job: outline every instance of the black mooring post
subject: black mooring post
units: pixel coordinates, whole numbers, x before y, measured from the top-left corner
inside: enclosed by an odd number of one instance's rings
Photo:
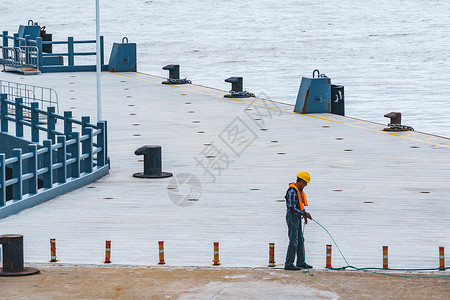
[[[180,66],[176,64],[171,64],[163,67],[162,69],[170,71],[169,72],[169,78],[167,78],[167,80],[162,82],[162,84],[178,85],[179,84],[191,84],[192,82],[186,78],[180,79]]]
[[[0,276],[18,276],[29,275],[39,273],[39,270],[34,268],[24,268],[23,242],[23,236],[18,234],[7,234],[5,235],[0,235],[0,244],[2,244],[3,263],[3,267],[0,271]]]
[[[180,75],[179,70],[180,66],[175,64],[170,64],[172,65],[167,65],[162,68],[162,69],[167,70],[169,70],[169,78],[172,79],[179,79],[180,77]]]
[[[231,77],[226,79],[225,78],[225,82],[231,83],[232,84],[232,88],[231,90],[235,92],[242,92],[243,90],[243,77]]]
[[[155,145],[147,145],[137,149],[135,152],[136,155],[144,155],[144,172],[134,173],[133,176],[140,178],[159,178],[170,177],[174,174],[167,172],[162,172],[162,161],[161,146]]]
[[[3,272],[18,272],[23,271],[24,267],[23,254],[23,235],[4,235],[0,237],[0,242],[3,246]]]
[[[224,95],[224,97],[229,98],[241,98],[254,97],[256,96],[252,93],[245,91],[243,91],[243,77],[232,77],[225,79],[225,82],[231,83],[232,87],[228,94]]]

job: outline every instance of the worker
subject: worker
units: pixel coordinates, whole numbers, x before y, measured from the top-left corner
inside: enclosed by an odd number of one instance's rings
[[[306,212],[304,207],[308,205],[306,196],[303,190],[310,181],[311,177],[309,173],[305,171],[301,171],[297,175],[296,183],[292,183],[290,184],[285,196],[287,209],[286,218],[288,229],[289,243],[285,263],[285,270],[294,270],[309,269],[314,268],[305,262],[304,241],[302,229],[302,217],[307,225],[308,219],[312,219],[310,213]],[[297,254],[297,261],[295,265],[294,264],[295,257]]]

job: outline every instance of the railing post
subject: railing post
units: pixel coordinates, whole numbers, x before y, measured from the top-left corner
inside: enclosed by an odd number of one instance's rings
[[[30,35],[25,35],[24,40],[25,38],[25,46],[29,46],[29,41],[31,37]]]
[[[64,133],[66,137],[67,140],[71,138],[72,130],[72,121],[70,120],[72,117],[72,111],[64,111]]]
[[[55,127],[56,119],[53,114],[55,113],[55,107],[50,106],[48,107],[47,108],[47,138],[51,140],[53,144],[54,142],[55,144],[55,135],[54,130],[55,132]]]
[[[8,31],[2,31],[2,37],[3,35],[2,42],[2,46],[4,47],[8,47]]]
[[[101,122],[105,123],[104,124],[104,152],[105,164],[109,163],[108,162],[108,128],[107,121],[105,120]]]
[[[8,105],[6,102],[7,98],[7,94],[5,92],[4,94],[0,94],[1,108],[1,131],[4,132],[8,132],[8,121],[6,118],[8,115]]]
[[[45,140],[43,141],[43,145],[47,150],[47,152],[43,154],[43,167],[49,168],[47,172],[43,174],[44,188],[52,188],[53,184],[53,170],[52,166],[53,164],[52,141],[50,140]]]
[[[57,162],[62,164],[62,166],[58,169],[57,174],[58,182],[60,183],[64,183],[66,182],[67,174],[67,169],[66,160],[67,156],[66,145],[66,136],[62,135],[61,137],[61,135],[57,137],[57,143],[62,145],[61,146],[57,151]]]
[[[19,137],[23,137],[23,107],[21,106],[23,102],[23,98],[19,97],[15,99],[15,114],[16,132],[16,136]]]
[[[82,126],[81,130],[82,134],[84,134],[83,132],[86,127],[87,129],[88,125],[86,125],[90,123],[90,116],[82,116],[81,120],[82,124]]]
[[[4,153],[0,153],[0,165],[1,163],[0,172],[0,183],[1,187],[0,194],[0,207],[5,206],[6,204],[6,188],[5,184],[6,180],[6,174],[5,159],[5,155]]]
[[[2,53],[2,58],[3,60],[7,59],[7,49],[6,49],[8,46],[8,31],[3,31],[2,34],[3,38],[2,39],[2,46],[4,47]],[[3,63],[5,63],[4,61]]]
[[[36,44],[38,51],[37,55],[38,61],[38,67],[40,70],[43,65],[43,61],[42,44],[42,37],[38,37],[36,38],[37,46]]]
[[[75,142],[71,147],[71,158],[75,158],[75,162],[71,164],[71,177],[78,178],[80,175],[80,159],[79,146],[80,148],[79,142],[80,144],[79,137],[79,132],[73,132],[72,134],[72,138],[73,140],[74,138]]]
[[[18,39],[19,38],[19,34],[18,33],[14,33],[13,36],[14,40],[13,44],[14,48],[18,48],[20,45],[20,43]]]
[[[101,67],[103,67],[104,63],[104,37],[102,36],[100,36],[100,53],[101,63]]]
[[[101,131],[97,136],[97,147],[99,147],[103,150],[97,153],[97,167],[102,167],[106,164],[106,160],[105,153],[106,155],[105,142],[105,123],[103,122],[97,122],[97,126],[100,131]]]
[[[82,131],[83,135],[89,135],[88,139],[84,140],[82,144],[82,153],[84,154],[88,154],[88,157],[84,159],[83,164],[83,171],[88,173],[92,173],[93,169],[93,128],[91,127],[87,127]]]
[[[69,66],[73,66],[74,64],[74,50],[73,37],[68,37],[68,64]]]
[[[30,46],[30,42],[31,36],[29,35],[25,35],[25,46],[28,48],[25,48],[25,64],[30,64],[29,57],[29,50],[28,46]]]
[[[21,200],[22,198],[23,187],[22,176],[22,149],[18,148],[14,148],[12,152],[12,157],[17,157],[18,161],[15,163],[12,169],[12,174],[13,178],[17,178],[18,182],[14,184],[12,189],[13,197],[14,200]]]
[[[37,143],[39,143],[39,130],[37,126],[39,125],[39,114],[37,110],[39,107],[39,103],[37,102],[32,102],[31,105],[31,130],[32,142]]]
[[[38,177],[37,173],[38,167],[37,146],[36,144],[29,144],[28,147],[28,152],[30,153],[34,153],[32,157],[28,159],[28,173],[33,173],[33,177],[29,179],[28,183],[29,189],[28,193],[31,194],[37,194],[38,190]]]

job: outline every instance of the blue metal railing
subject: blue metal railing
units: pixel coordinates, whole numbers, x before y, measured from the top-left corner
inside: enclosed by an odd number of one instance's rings
[[[9,46],[9,40],[12,40],[14,48],[18,48],[21,46],[36,46],[38,50],[37,53],[37,59],[39,70],[42,72],[65,72],[88,71],[96,71],[96,64],[88,65],[75,65],[75,56],[95,56],[97,51],[83,52],[75,52],[74,44],[95,44],[97,40],[83,40],[77,41],[72,37],[68,37],[67,41],[42,41],[42,37],[37,37],[36,40],[31,39],[29,35],[25,35],[25,37],[19,37],[19,33],[14,33],[13,36],[8,35],[8,31],[2,31],[0,35],[2,39],[2,54],[1,61],[3,62],[11,59],[7,54],[7,50]],[[55,53],[43,53],[43,45],[67,45],[67,52]],[[63,56],[67,57],[67,65],[46,65],[44,58],[47,57],[57,57],[59,56]],[[100,53],[102,70],[107,70],[108,65],[104,65],[104,39],[102,35],[100,38]]]
[[[97,124],[91,124],[88,116],[82,117],[81,121],[74,119],[71,111],[65,111],[63,116],[56,114],[54,107],[48,107],[46,111],[39,109],[36,101],[29,106],[22,103],[22,98],[16,98],[14,102],[7,99],[7,94],[0,94],[1,108],[1,133],[8,133],[10,121],[15,125],[15,137],[24,138],[24,126],[29,127],[32,144],[28,144],[28,152],[24,153],[22,149],[16,147],[12,152],[12,157],[6,158],[5,154],[0,154],[0,209],[7,205],[6,187],[12,187],[12,202],[22,200],[24,196],[29,197],[37,194],[42,190],[50,189],[58,185],[90,174],[107,165],[107,128],[106,121],[97,122]],[[57,118],[63,121],[64,132],[56,131],[56,122]],[[46,127],[39,124],[40,114],[45,115],[47,119]],[[40,132],[44,132],[47,138],[39,146]],[[14,116],[8,114],[8,106],[14,106],[15,112]],[[82,134],[73,131],[73,125],[80,125]],[[30,112],[31,120],[24,120],[24,110]],[[7,167],[12,170],[12,178],[7,178],[6,173]],[[28,185],[28,192],[24,191],[23,185],[26,181]],[[41,180],[41,189],[37,180]],[[28,169],[24,170],[25,161]]]

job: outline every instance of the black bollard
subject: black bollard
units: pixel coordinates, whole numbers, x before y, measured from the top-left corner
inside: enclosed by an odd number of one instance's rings
[[[133,176],[140,178],[161,178],[170,177],[174,174],[167,172],[162,172],[161,146],[157,145],[147,145],[137,149],[135,152],[136,155],[144,155],[144,172],[134,173]]]
[[[7,234],[5,235],[0,235],[0,244],[2,244],[3,254],[3,267],[0,271],[0,276],[19,276],[30,275],[39,273],[39,269],[24,267],[23,244],[23,236],[18,234]]]
[[[255,95],[246,91],[243,91],[243,77],[231,77],[226,79],[225,78],[225,82],[231,83],[232,87],[228,94],[224,95],[224,97],[229,98],[238,98],[255,97]]]
[[[172,65],[167,65],[162,68],[162,69],[170,71],[169,72],[169,78],[167,78],[167,80],[162,82],[162,84],[189,84],[193,83],[191,81],[186,79],[187,78],[181,79],[180,78],[180,74],[179,70],[180,66],[175,64],[170,64]]]
[[[224,81],[232,84],[232,88],[231,90],[235,92],[242,92],[243,90],[243,77],[231,77],[227,79]]]
[[[390,119],[390,122],[387,127],[382,130],[386,131],[414,131],[414,130],[411,126],[401,125],[401,113],[399,112],[391,112],[383,116]]]

